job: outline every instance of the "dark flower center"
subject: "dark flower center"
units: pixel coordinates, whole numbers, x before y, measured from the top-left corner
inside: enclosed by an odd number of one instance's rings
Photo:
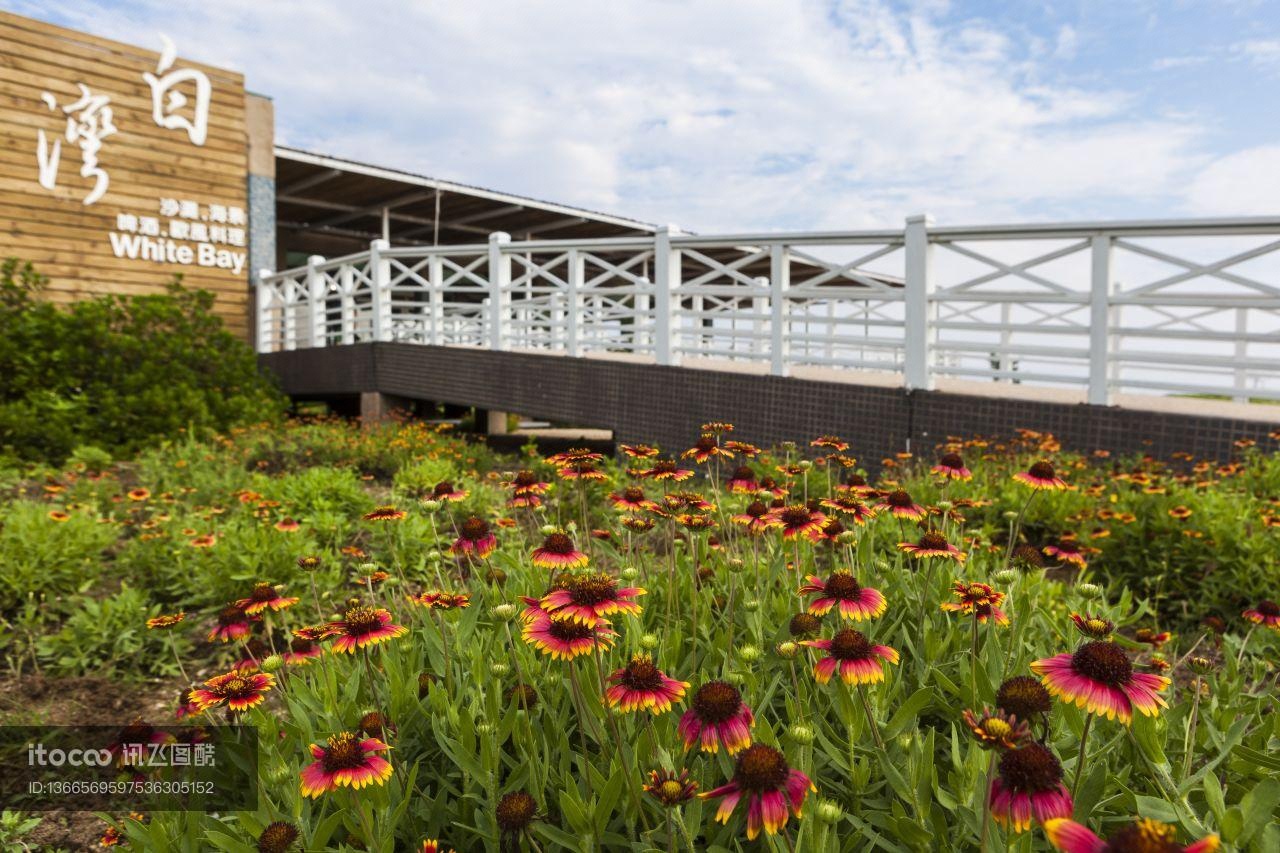
[[[919,547],[926,550],[937,551],[947,551],[949,544],[945,536],[935,531],[929,531],[922,535],[918,542]]]
[[[941,456],[939,462],[942,467],[953,469],[964,468],[964,463],[962,457],[957,453],[951,452]]]
[[[1113,643],[1104,641],[1094,641],[1085,644],[1076,651],[1072,658],[1073,669],[1091,679],[1115,687],[1128,683],[1132,675],[1132,665],[1128,657],[1120,647]]]
[[[842,523],[837,519],[832,518],[824,526],[822,531],[825,536],[833,538],[839,536],[845,529]]]
[[[543,550],[558,554],[568,554],[574,552],[574,545],[572,539],[564,533],[553,533],[546,537],[543,546]]]
[[[524,792],[513,792],[505,795],[499,800],[495,814],[497,823],[500,829],[507,833],[516,833],[522,831],[534,820],[536,813],[536,803],[530,795]]]
[[[762,744],[753,744],[745,749],[738,757],[734,777],[741,787],[751,792],[758,793],[778,790],[786,781],[789,774],[789,767],[783,754],[775,748]]]
[[[717,446],[715,438],[709,435],[704,435],[699,438],[695,444],[695,449],[704,453],[713,449]]]
[[[821,627],[821,621],[819,617],[808,613],[798,613],[792,617],[789,623],[789,632],[794,637],[813,636],[817,634]]]
[[[908,492],[903,490],[897,490],[889,494],[886,498],[886,503],[892,507],[903,508],[909,508],[914,506],[914,501]]]
[[[772,490],[778,487],[775,479],[771,477],[764,477],[760,482],[760,487],[763,489]]]
[[[383,731],[389,723],[381,713],[375,711],[365,714],[360,720],[358,726],[362,732],[371,737],[380,737]]]
[[[1023,675],[1010,678],[1001,685],[997,692],[996,703],[1001,710],[1020,719],[1033,719],[1036,715],[1048,713],[1052,707],[1052,699],[1046,688],[1035,677]]]
[[[613,578],[603,573],[594,573],[569,577],[567,588],[575,604],[584,605],[595,605],[610,600],[616,595],[617,585]]]
[[[246,649],[250,656],[254,658],[261,658],[270,654],[270,649],[267,644],[256,638],[252,638],[246,645]]]
[[[1135,823],[1119,830],[1110,836],[1104,849],[1108,853],[1177,853],[1185,848],[1175,842],[1175,833],[1173,827],[1151,820],[1140,820]]]
[[[663,474],[674,473],[677,469],[676,463],[671,460],[658,460],[652,465],[651,472],[655,474]]]
[[[227,626],[245,621],[245,614],[240,608],[233,605],[225,608],[219,613],[218,621],[221,626]]]
[[[549,627],[549,634],[558,640],[568,642],[590,638],[594,635],[594,630],[588,626],[570,619],[557,619],[553,618]]]
[[[1051,479],[1055,478],[1055,470],[1052,464],[1046,461],[1039,461],[1030,466],[1028,473],[1032,476],[1039,479]]]
[[[299,638],[291,641],[290,646],[291,651],[296,654],[306,654],[311,652],[314,648],[314,642],[308,639]]]
[[[229,677],[224,680],[215,688],[215,692],[221,695],[229,697],[235,697],[256,692],[256,687],[253,682],[237,674]]]
[[[453,484],[448,481],[442,481],[433,489],[433,495],[437,497],[453,494],[455,491]]]
[[[734,471],[732,479],[736,480],[749,481],[754,480],[754,474],[751,468],[744,466],[739,466]]]
[[[368,633],[381,625],[382,621],[380,611],[369,607],[360,606],[348,609],[344,615],[344,621],[348,635],[356,635]]]
[[[746,509],[746,514],[754,518],[760,518],[767,514],[768,510],[766,506],[761,501],[753,501]]]
[[[1013,564],[1020,565],[1029,568],[1041,568],[1044,564],[1044,559],[1040,552],[1036,547],[1027,544],[1023,544],[1016,547],[1013,553]]]
[[[846,485],[857,487],[862,487],[867,485],[866,479],[862,475],[856,474],[850,474],[844,481]]]
[[[1263,600],[1258,604],[1257,611],[1265,616],[1272,616],[1270,617],[1280,616],[1280,607],[1275,602],[1268,600]]]
[[[801,526],[808,523],[812,519],[808,507],[796,505],[798,506],[789,506],[782,511],[779,516],[784,525],[789,528]]]
[[[299,836],[299,830],[293,824],[283,821],[276,821],[265,827],[258,839],[257,846],[259,853],[285,853],[292,846]]]
[[[644,500],[645,496],[643,489],[636,487],[629,487],[624,490],[623,495],[626,501],[636,503]]]
[[[871,653],[871,645],[865,635],[858,631],[851,629],[843,629],[832,638],[829,653],[838,660],[856,660],[868,658]]]
[[[859,596],[861,588],[854,576],[848,572],[841,571],[831,574],[824,585],[827,594],[838,599],[853,599]]]
[[[277,596],[276,591],[272,585],[268,583],[259,583],[255,585],[250,597],[254,602],[266,602],[274,600]]]
[[[525,488],[535,485],[538,481],[533,471],[523,470],[517,473],[514,479],[514,484],[516,487]]]
[[[727,721],[735,716],[741,708],[741,696],[738,690],[728,683],[721,681],[710,681],[700,687],[694,695],[691,705],[701,722],[715,724]]]
[[[631,690],[654,690],[662,685],[662,676],[660,672],[650,659],[638,657],[633,659],[625,668],[619,682]]]
[[[1060,762],[1046,747],[1034,742],[1017,749],[1006,752],[999,762],[999,772],[1004,783],[1016,792],[1023,793],[1035,793],[1053,790],[1062,782],[1062,770]]]
[[[490,531],[489,524],[480,518],[472,517],[463,522],[461,529],[461,534],[463,538],[474,541],[480,540],[488,536]]]
[[[508,700],[525,710],[529,710],[535,706],[538,700],[538,696],[536,691],[532,686],[522,683],[511,686],[507,692],[507,696]]]
[[[331,773],[343,769],[350,769],[361,765],[364,760],[364,751],[355,735],[349,732],[343,732],[328,738],[327,745],[322,761],[325,771]]]

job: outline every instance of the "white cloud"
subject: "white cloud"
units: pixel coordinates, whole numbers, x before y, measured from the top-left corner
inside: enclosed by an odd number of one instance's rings
[[[1280,212],[1280,144],[1252,148],[1222,157],[1209,164],[1188,187],[1187,197],[1190,208],[1206,215],[1275,215]]]
[[[463,3],[318,0],[223,0],[217,3],[138,0],[125,8],[82,0],[38,4],[93,32],[146,45],[160,29],[176,38],[181,54],[246,71],[248,87],[275,97],[281,141],[353,158],[701,230],[886,226],[926,207],[943,223],[1093,215],[1121,203],[1135,207],[1179,196],[1203,163],[1195,117],[1139,114],[1129,92],[1056,83],[1031,39],[975,19],[942,24],[945,4],[921,3],[904,11],[884,0],[696,0],[687,4],[646,0]],[[1057,32],[1055,53],[1074,55],[1080,36],[1066,25]]]
[[[1232,52],[1244,58],[1257,66],[1269,68],[1280,66],[1280,39],[1251,39],[1239,43],[1232,46]]]

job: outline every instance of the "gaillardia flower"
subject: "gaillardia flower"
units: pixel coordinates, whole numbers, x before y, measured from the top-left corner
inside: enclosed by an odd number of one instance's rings
[[[1170,678],[1149,673],[1135,672],[1130,659],[1119,646],[1111,642],[1095,640],[1084,644],[1074,653],[1065,653],[1033,662],[1030,668],[1039,675],[1050,693],[1089,712],[1130,724],[1134,708],[1148,716],[1155,716],[1168,703],[1158,694],[1170,685]]]
[[[554,659],[569,661],[579,656],[593,653],[598,648],[605,649],[611,646],[616,635],[605,620],[598,620],[592,625],[585,624],[570,617],[553,616],[545,613],[535,615],[526,622],[522,630],[522,637],[526,642]]]
[[[744,527],[749,534],[758,535],[763,533],[772,527],[781,526],[763,502],[757,500],[750,503],[745,509],[743,513],[733,515],[731,520]]]
[[[1055,543],[1046,546],[1042,549],[1044,554],[1083,569],[1088,564],[1084,553],[1075,540],[1068,536],[1064,536]]]
[[[635,616],[640,614],[642,607],[634,600],[647,592],[639,587],[619,587],[616,578],[601,572],[590,572],[561,578],[555,588],[540,600],[539,605],[546,612],[560,618],[567,618],[591,627],[599,621],[618,613]]]
[[[972,479],[972,473],[965,465],[962,456],[955,452],[949,452],[942,455],[936,464],[931,468],[931,472],[939,475],[947,479],[966,481]]]
[[[1013,475],[1013,479],[1037,490],[1056,490],[1065,489],[1067,484],[1057,476],[1053,465],[1046,461],[1042,460],[1034,463],[1025,471],[1018,472]]]
[[[510,836],[522,833],[538,818],[536,801],[527,792],[518,791],[504,794],[495,807],[495,817],[497,825],[504,835]]]
[[[554,569],[577,568],[587,565],[588,559],[586,554],[576,549],[572,539],[566,534],[562,532],[554,532],[546,537],[541,547],[534,549],[531,555],[531,560],[534,566]]]
[[[756,492],[759,488],[754,470],[748,466],[739,466],[732,473],[725,483],[727,490],[732,493],[740,493],[751,494]]]
[[[999,607],[1005,596],[985,583],[956,581],[953,585],[953,595],[959,600],[952,602],[945,602],[940,605],[941,610],[973,615],[980,623],[986,623],[989,619],[999,626],[1007,626],[1010,620]]]
[[[1272,600],[1262,600],[1253,608],[1243,611],[1242,616],[1246,620],[1256,624],[1260,624],[1273,630],[1280,631],[1280,607]]]
[[[249,597],[235,602],[235,606],[239,607],[247,614],[253,615],[267,610],[278,611],[285,609],[295,604],[300,600],[296,597],[283,597],[272,584],[263,582],[255,585]]]
[[[473,516],[465,520],[460,527],[458,538],[451,544],[450,551],[455,555],[465,555],[483,559],[489,556],[497,546],[497,540],[488,523],[482,519]]]
[[[985,709],[981,717],[966,709],[962,713],[963,720],[983,749],[1013,749],[1028,741],[1031,737],[1028,724],[1015,716],[999,710],[993,712]]]
[[[1086,637],[1096,640],[1104,640],[1109,638],[1114,630],[1114,622],[1096,615],[1072,613],[1070,617],[1077,630]]]
[[[886,494],[877,506],[877,510],[887,512],[895,518],[909,520],[918,520],[924,518],[927,512],[923,506],[916,504],[912,497],[907,491],[899,489]]]
[[[845,684],[856,685],[879,683],[885,678],[883,661],[896,665],[899,661],[899,653],[888,646],[872,644],[861,632],[851,629],[843,629],[829,639],[807,640],[801,644],[826,651],[827,655],[816,663],[813,670],[815,679],[822,684],[827,684],[838,669],[841,679]]]
[[[699,795],[703,799],[721,799],[715,818],[720,823],[727,823],[740,800],[745,796],[747,800],[747,838],[752,840],[759,836],[762,828],[769,835],[777,834],[789,820],[789,810],[799,819],[805,796],[817,788],[803,772],[790,768],[785,757],[778,749],[762,744],[752,744],[738,756],[732,779],[724,785]]]
[[[251,630],[251,619],[242,608],[235,604],[230,604],[222,609],[218,614],[215,626],[206,639],[210,642],[217,640],[221,642],[228,642],[240,639],[248,635]]]
[[[773,521],[781,528],[783,540],[792,540],[802,536],[808,538],[820,534],[821,530],[827,519],[823,513],[812,510],[804,504],[796,504],[777,508],[771,512]]]
[[[643,488],[636,486],[630,486],[619,492],[610,494],[608,499],[617,510],[629,512],[649,511],[658,505],[646,496]]]
[[[733,452],[720,446],[715,436],[711,434],[703,434],[698,440],[695,445],[681,454],[681,458],[692,458],[699,464],[705,463],[714,457],[719,456],[733,458]]]
[[[166,629],[174,626],[182,622],[185,618],[185,612],[177,612],[179,613],[162,615],[148,619],[146,625],[148,629]]]
[[[687,751],[696,742],[702,752],[717,752],[722,743],[730,756],[751,745],[750,729],[754,724],[754,717],[751,710],[742,700],[740,692],[729,683],[717,679],[703,684],[694,693],[688,709],[679,720],[678,729]]]
[[[389,745],[375,738],[359,739],[357,735],[350,732],[342,732],[328,738],[326,747],[310,744],[311,753],[316,760],[301,772],[301,792],[304,796],[314,798],[340,787],[350,787],[357,790],[370,785],[383,784],[394,773],[391,764],[377,753],[391,749]]]
[[[381,522],[402,520],[407,516],[407,512],[391,505],[382,505],[363,515],[363,520]]]
[[[1047,747],[1035,741],[1003,753],[998,764],[998,775],[992,780],[988,802],[992,817],[1001,825],[1021,833],[1030,827],[1033,819],[1042,823],[1054,818],[1070,817],[1073,807],[1072,798],[1062,779],[1062,768],[1060,762]]]
[[[257,846],[258,853],[287,853],[293,846],[299,837],[299,829],[293,824],[286,821],[276,821],[267,825],[258,837]]]
[[[275,682],[274,676],[266,673],[245,673],[237,670],[209,678],[205,683],[204,687],[192,689],[190,696],[201,712],[225,703],[232,712],[239,712],[254,707],[265,700],[265,695]]]
[[[627,665],[608,676],[611,686],[607,688],[605,696],[609,706],[618,708],[624,712],[647,710],[656,715],[670,710],[672,703],[682,698],[690,685],[670,678],[653,664],[652,658],[646,654],[634,655]]]
[[[696,782],[690,780],[688,770],[682,770],[678,774],[668,770],[651,770],[649,776],[649,781],[643,785],[643,790],[665,807],[675,807],[695,797],[698,786]]]
[[[385,642],[391,639],[400,637],[408,633],[408,628],[393,623],[391,613],[384,609],[358,605],[348,609],[341,620],[329,623],[325,629],[326,636],[336,637],[331,646],[331,650],[336,653],[353,653],[357,650]]]
[[[1104,840],[1084,826],[1067,818],[1054,818],[1044,822],[1045,836],[1055,848],[1063,853],[1212,853],[1220,848],[1218,835],[1210,835],[1185,847],[1177,842],[1175,827],[1150,819],[1138,818],[1131,824],[1116,831]]]
[[[1034,676],[1020,675],[1009,678],[999,686],[996,696],[996,705],[1002,711],[1021,720],[1031,721],[1044,720],[1052,709],[1052,695]]]
[[[877,618],[885,612],[887,605],[883,594],[872,588],[861,586],[852,573],[845,571],[834,571],[825,581],[814,575],[806,576],[806,582],[797,592],[802,596],[818,592],[819,596],[809,604],[808,613],[821,617],[837,607],[841,618],[857,621]]]
[[[936,531],[925,531],[916,542],[901,542],[897,544],[898,549],[917,559],[933,557],[940,557],[961,562],[965,561],[965,555],[941,533]]]

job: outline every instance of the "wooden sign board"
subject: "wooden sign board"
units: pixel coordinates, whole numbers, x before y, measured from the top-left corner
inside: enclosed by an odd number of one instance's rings
[[[153,36],[157,51],[142,49],[0,11],[0,255],[32,262],[49,280],[48,297],[62,302],[90,295],[158,293],[179,274],[185,285],[213,291],[217,310],[233,331],[245,336],[248,328],[249,282],[245,97],[242,75],[183,60],[163,35]]]

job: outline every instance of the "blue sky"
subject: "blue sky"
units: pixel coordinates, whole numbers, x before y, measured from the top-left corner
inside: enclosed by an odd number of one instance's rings
[[[884,228],[925,209],[946,224],[1030,220],[1280,213],[1280,1],[1192,0],[1109,2],[891,2],[887,0],[610,0],[407,2],[403,0],[222,0],[216,3],[167,0],[0,0],[5,8],[145,46],[158,46],[158,31],[173,37],[181,55],[242,70],[251,89],[274,96],[279,140],[305,148],[698,230]]]

